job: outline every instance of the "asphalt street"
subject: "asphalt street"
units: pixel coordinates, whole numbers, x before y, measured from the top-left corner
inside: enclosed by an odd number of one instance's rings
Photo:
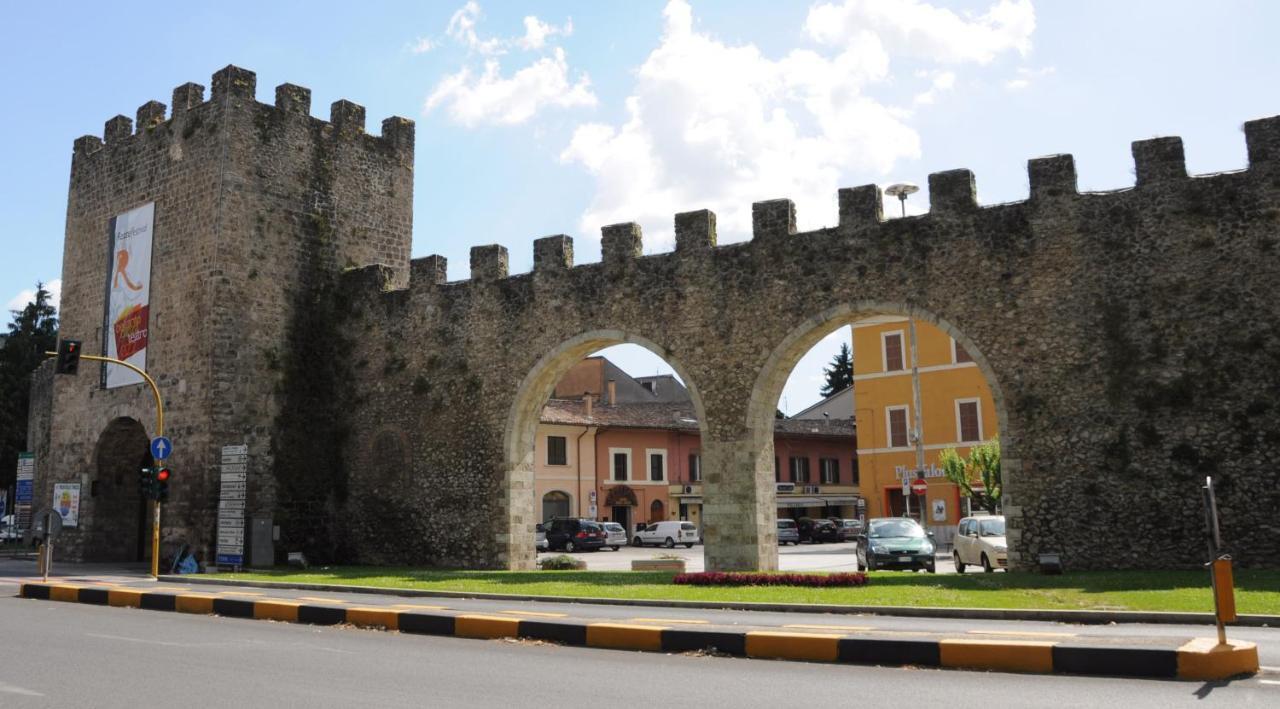
[[[0,645],[0,706],[9,707],[462,707],[715,705],[751,707],[846,706],[861,703],[882,707],[917,707],[928,704],[958,707],[1063,707],[1276,706],[1280,701],[1280,683],[1266,678],[1206,683],[847,666],[574,648],[526,642],[472,640],[88,606],[0,597],[0,622],[6,641]]]

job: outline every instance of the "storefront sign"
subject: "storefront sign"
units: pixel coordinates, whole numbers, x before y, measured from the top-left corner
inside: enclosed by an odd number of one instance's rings
[[[899,465],[895,467],[895,477],[900,481],[906,482],[916,477],[917,468],[912,466]],[[931,464],[924,467],[924,478],[946,478],[945,472],[936,464]]]

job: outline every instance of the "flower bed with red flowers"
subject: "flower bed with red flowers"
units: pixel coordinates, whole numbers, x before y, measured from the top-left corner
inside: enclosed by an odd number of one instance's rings
[[[851,587],[864,585],[869,581],[865,573],[843,573],[821,574],[796,573],[740,572],[698,572],[677,574],[673,579],[673,583],[680,585],[715,586],[794,586],[817,587]]]

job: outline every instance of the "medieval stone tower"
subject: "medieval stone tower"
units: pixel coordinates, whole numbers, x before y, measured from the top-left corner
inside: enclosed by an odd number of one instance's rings
[[[274,106],[255,101],[255,74],[231,65],[213,75],[211,92],[192,82],[174,89],[170,113],[156,100],[139,107],[135,121],[120,115],[106,122],[104,139],[89,135],[74,141],[63,264],[62,336],[82,338],[87,354],[103,351],[104,282],[108,275],[108,219],[145,203],[155,202],[147,368],[165,395],[166,432],[176,443],[170,462],[175,478],[162,532],[166,542],[185,540],[210,559],[218,504],[218,457],[222,445],[248,445],[248,514],[289,515],[290,542],[326,549],[332,544],[327,526],[345,491],[325,469],[341,444],[342,428],[320,388],[331,385],[336,344],[312,335],[312,324],[326,316],[322,305],[329,282],[345,267],[386,263],[391,281],[407,282],[412,223],[414,124],[403,118],[385,119],[380,137],[366,133],[364,108],[346,100],[333,103],[328,122],[310,116],[310,90],[287,83],[276,88]],[[59,377],[41,390],[56,415],[33,418],[31,441],[39,462],[37,509],[47,504],[53,482],[81,482],[80,525],[62,536],[61,553],[76,559],[133,560],[148,552],[137,473],[157,424],[151,393],[145,384],[106,390],[99,385],[98,365],[85,361],[78,377]],[[288,506],[277,507],[279,485],[287,485]],[[273,474],[282,466],[296,476]],[[306,411],[304,418],[281,414]]]

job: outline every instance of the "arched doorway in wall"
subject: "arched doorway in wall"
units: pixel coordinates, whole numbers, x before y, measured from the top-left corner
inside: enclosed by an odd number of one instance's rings
[[[141,561],[150,558],[149,529],[147,513],[149,507],[140,492],[139,471],[153,463],[149,450],[149,438],[141,423],[131,418],[122,417],[112,420],[99,437],[95,450],[95,474],[90,491],[93,509],[91,525],[84,530],[92,536],[87,546],[86,557],[96,561]]]
[[[857,303],[834,307],[803,322],[778,344],[754,384],[748,427],[771,437],[779,517],[862,518],[911,516],[933,533],[939,555],[948,553],[960,519],[981,506],[946,479],[938,460],[943,450],[953,448],[963,459],[975,446],[994,440],[1012,441],[1000,385],[976,344],[954,325],[930,312],[904,306],[879,303]],[[904,490],[904,485],[922,474],[927,484],[923,497]],[[1010,477],[1012,454],[1004,450],[1003,477]],[[826,376],[844,369],[845,376]]]
[[[551,491],[568,491],[570,516],[622,523],[630,535],[660,501],[662,513],[679,503],[696,520],[700,498],[699,444],[705,419],[696,385],[662,347],[642,337],[615,330],[598,330],[574,337],[545,354],[523,380],[508,419],[505,440],[508,512],[512,531],[507,564],[510,569],[532,567],[535,511]],[[665,363],[667,373],[629,366],[624,354],[606,348],[628,344]]]
[[[569,517],[571,513],[571,504],[570,496],[566,493],[562,491],[550,491],[542,496],[542,516],[541,521],[545,522],[558,517]]]
[[[650,506],[650,512],[649,519],[650,523],[654,523],[665,520],[665,508],[664,503],[660,500],[654,500]]]

